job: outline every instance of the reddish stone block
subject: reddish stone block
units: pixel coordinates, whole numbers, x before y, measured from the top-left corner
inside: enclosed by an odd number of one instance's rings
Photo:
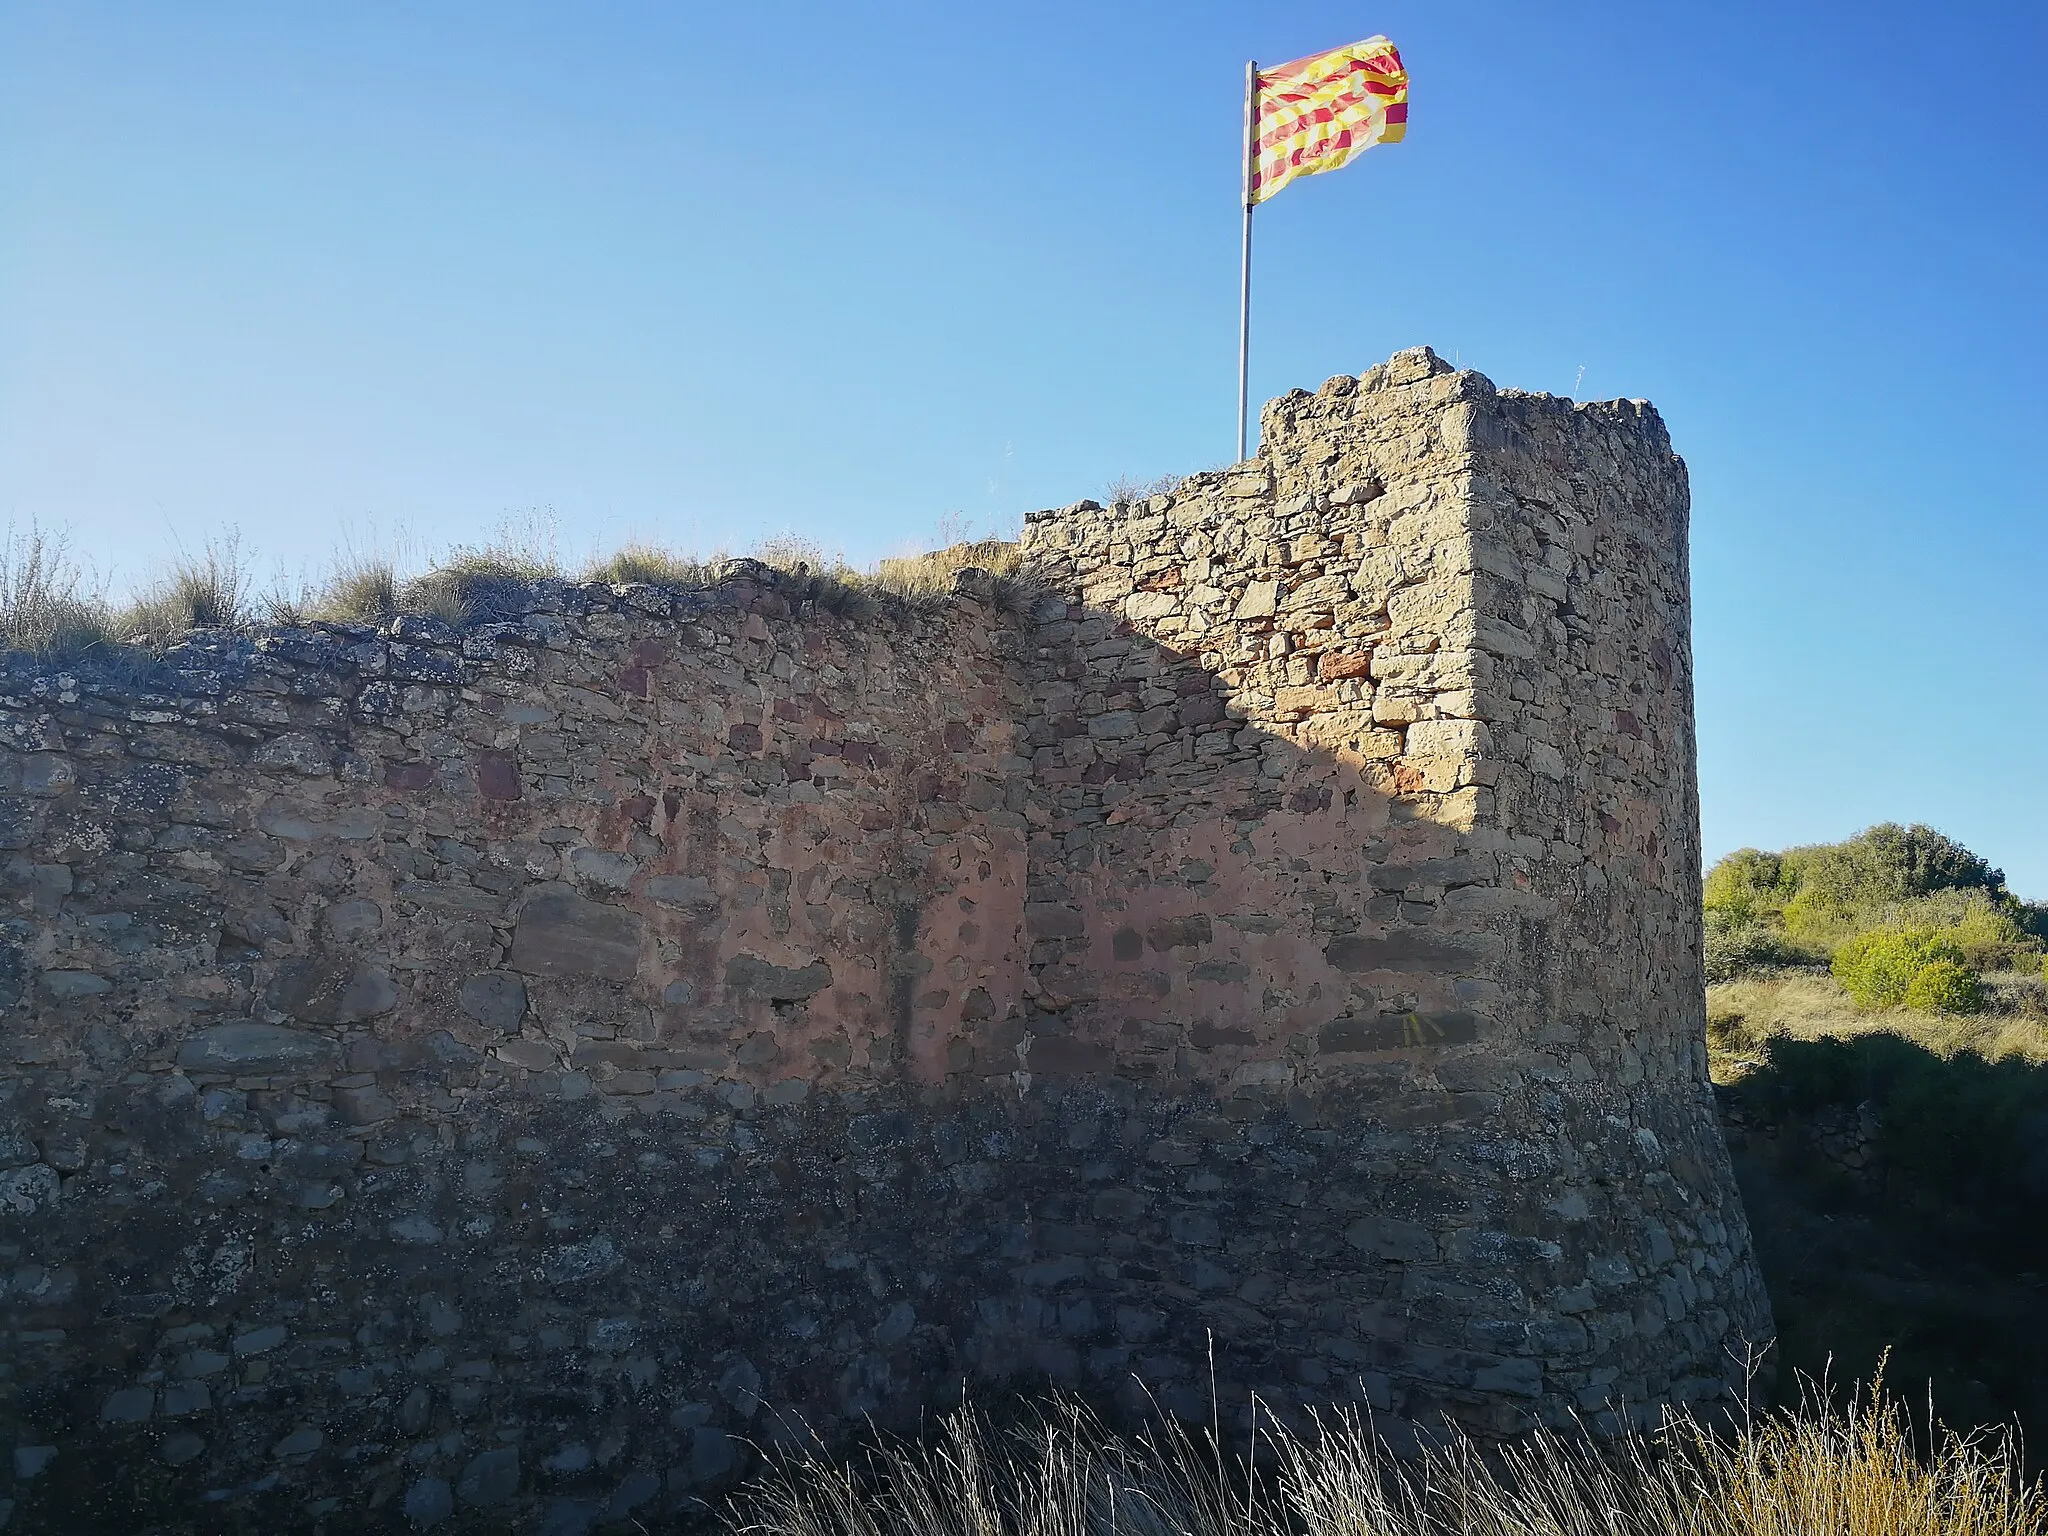
[[[473,767],[479,792],[486,799],[501,801],[513,801],[521,798],[523,791],[516,761],[509,753],[496,750],[486,750],[478,753]]]

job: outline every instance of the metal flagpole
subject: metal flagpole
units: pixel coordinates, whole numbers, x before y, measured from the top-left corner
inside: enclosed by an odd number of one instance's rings
[[[1253,191],[1252,179],[1256,156],[1257,94],[1257,63],[1251,60],[1247,63],[1244,117],[1244,160],[1242,172],[1243,219],[1241,261],[1240,342],[1238,381],[1237,432],[1237,462],[1244,462],[1247,453],[1248,363],[1250,319],[1250,273],[1252,242]]]

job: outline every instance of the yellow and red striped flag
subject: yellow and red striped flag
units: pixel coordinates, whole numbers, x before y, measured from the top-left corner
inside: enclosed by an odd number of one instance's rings
[[[1397,50],[1384,36],[1375,38],[1256,72],[1250,111],[1252,116],[1245,194],[1247,206],[1266,200],[1296,177],[1336,169],[1373,144],[1398,142],[1406,133],[1408,78]]]

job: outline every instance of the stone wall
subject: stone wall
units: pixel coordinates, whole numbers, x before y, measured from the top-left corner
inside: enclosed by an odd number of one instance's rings
[[[427,619],[191,640],[147,672],[0,679],[0,831],[8,905],[0,981],[0,1254],[17,1528],[588,1528],[607,1519],[677,1520],[744,1470],[749,1444],[916,1420],[973,1385],[1045,1383],[1206,1415],[1211,1347],[1225,1405],[1364,1402],[1397,1444],[1450,1421],[1494,1433],[1708,1397],[1770,1323],[1705,1086],[1682,466],[1648,408],[1514,395],[1419,352],[1266,408],[1263,457],[1138,504],[1035,515],[1024,541],[1045,592],[1018,615],[971,573],[949,601],[847,621],[794,608],[770,571],[743,562],[701,592],[539,584],[460,632]]]

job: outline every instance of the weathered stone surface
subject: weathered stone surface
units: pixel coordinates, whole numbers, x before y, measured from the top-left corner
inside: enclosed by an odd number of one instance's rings
[[[389,974],[369,964],[346,959],[313,957],[292,963],[281,970],[266,994],[269,1006],[307,1022],[328,1025],[359,1023],[392,1011],[399,1003],[399,993]]]
[[[37,1163],[0,1172],[0,1212],[23,1216],[31,1215],[56,1203],[61,1193],[61,1177],[53,1166]]]
[[[516,1033],[526,1012],[527,997],[524,979],[510,972],[492,971],[472,976],[463,981],[458,992],[459,1004],[465,1014],[486,1028],[502,1034]]]
[[[708,880],[700,876],[678,876],[664,875],[649,878],[644,885],[647,898],[665,907],[713,909],[720,903]]]
[[[156,1394],[153,1388],[145,1386],[119,1389],[109,1394],[101,1405],[100,1417],[103,1423],[117,1424],[142,1422],[152,1417],[156,1404]]]
[[[339,1051],[333,1039],[300,1030],[251,1021],[212,1026],[190,1037],[178,1048],[177,1064],[188,1071],[272,1074],[295,1074],[329,1069],[339,1063]]]
[[[264,833],[295,842],[315,842],[325,839],[359,841],[374,838],[379,830],[377,820],[366,811],[352,808],[340,808],[334,815],[306,814],[296,811],[281,803],[275,803],[257,816],[257,825]]]
[[[235,1336],[233,1342],[234,1353],[238,1356],[248,1356],[264,1354],[284,1344],[289,1336],[289,1331],[282,1326],[273,1324],[255,1328]]]
[[[1437,972],[1472,967],[1484,957],[1481,944],[1471,936],[1442,934],[1420,929],[1398,929],[1382,936],[1348,935],[1332,940],[1326,952],[1331,964],[1340,971],[1355,972],[1380,970]]]
[[[628,855],[585,847],[573,849],[569,859],[571,873],[578,879],[606,890],[622,891],[630,887],[639,863]]]
[[[323,913],[322,923],[328,938],[339,943],[358,941],[377,934],[383,927],[383,908],[376,902],[365,897],[337,902]]]
[[[454,1494],[447,1480],[435,1477],[423,1477],[414,1482],[407,1490],[402,1507],[406,1519],[421,1529],[431,1528],[454,1514]]]
[[[829,965],[821,961],[798,967],[777,966],[752,955],[740,954],[728,961],[725,968],[726,985],[735,995],[775,1002],[799,1002],[807,1000],[831,985],[832,975]]]
[[[626,908],[587,899],[568,886],[536,886],[520,912],[507,965],[511,970],[539,976],[585,976],[628,982],[638,973],[643,919]]]
[[[1479,1018],[1470,1012],[1450,1011],[1425,1014],[1412,1011],[1367,1019],[1348,1017],[1337,1019],[1324,1026],[1318,1036],[1318,1047],[1323,1052],[1415,1049],[1474,1043],[1480,1036]]]
[[[42,978],[44,987],[53,1002],[62,1003],[98,995],[111,990],[112,984],[105,978],[90,972],[80,971],[54,970],[44,972]]]
[[[329,775],[332,771],[332,751],[323,742],[307,733],[288,733],[263,744],[251,756],[252,765],[259,768],[279,769],[311,777]]]
[[[1240,620],[1267,618],[1277,613],[1280,583],[1274,580],[1248,582],[1230,617]]]
[[[679,1525],[791,1425],[840,1443],[870,1422],[911,1430],[958,1386],[1050,1380],[1206,1418],[1211,1364],[1223,1404],[1367,1402],[1397,1444],[1446,1417],[1491,1434],[1641,1412],[1706,1393],[1770,1321],[1704,1089],[1682,466],[1648,408],[1517,395],[1421,353],[1267,406],[1260,459],[1112,509],[1085,502],[1029,519],[1022,550],[1043,590],[1019,616],[973,575],[943,602],[840,621],[751,561],[710,589],[501,582],[479,618],[192,636],[147,678],[0,667],[1,881],[11,907],[0,956],[8,1061],[0,1084],[1,1430],[59,1459],[12,1489],[21,1529],[260,1529],[285,1521],[521,1529]]]
[[[485,751],[478,754],[475,766],[475,777],[479,793],[486,799],[501,801],[515,801],[521,798],[523,790],[516,760],[509,754],[497,751]]]

